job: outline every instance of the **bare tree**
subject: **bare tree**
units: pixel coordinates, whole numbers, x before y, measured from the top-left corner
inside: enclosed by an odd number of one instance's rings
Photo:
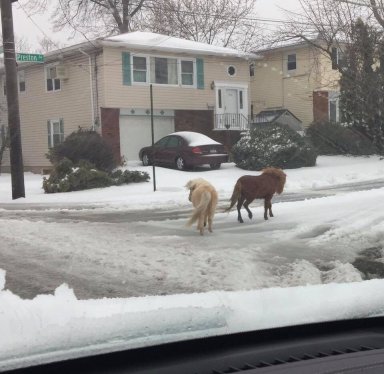
[[[78,32],[86,36],[93,37],[108,34],[113,34],[124,33],[131,31],[135,28],[135,23],[134,19],[140,11],[145,0],[58,0],[57,6],[53,8],[53,25],[55,30],[59,31],[67,28],[71,30],[73,36]],[[38,12],[46,11],[52,7],[52,3],[47,0],[30,0],[27,4],[29,11]]]
[[[57,49],[61,48],[61,44],[45,36],[43,38],[39,39],[39,46],[36,51],[36,52],[44,54]]]
[[[149,30],[155,32],[201,42],[226,46],[230,46],[243,49],[248,49],[253,44],[257,30],[256,22],[251,18],[254,13],[255,0],[160,0],[149,3],[152,5],[144,5],[147,9],[145,27]]]
[[[383,0],[369,0],[370,9],[371,9],[373,14],[375,18],[382,28],[384,28],[384,4]]]
[[[15,46],[16,52],[27,52],[31,51],[31,47],[27,38],[23,37],[15,37]],[[2,46],[2,36],[0,32],[0,43]]]
[[[273,36],[270,44],[292,41],[300,41],[305,42],[317,48],[324,54],[332,58],[332,48],[348,42],[351,38],[351,34],[352,26],[356,19],[362,16],[361,9],[353,3],[345,1],[333,0],[299,0],[301,7],[301,13],[286,12],[288,20],[279,29]]]

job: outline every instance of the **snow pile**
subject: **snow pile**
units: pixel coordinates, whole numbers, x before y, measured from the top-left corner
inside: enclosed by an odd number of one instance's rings
[[[350,284],[332,284],[289,288],[285,289],[274,288],[251,291],[229,292],[220,291],[197,294],[184,294],[168,296],[156,296],[122,299],[77,300],[72,290],[65,285],[58,287],[53,295],[40,295],[31,300],[24,300],[9,291],[4,290],[0,291],[0,370],[36,363],[100,352],[136,347],[198,337],[306,323],[381,315],[384,311],[383,280],[372,280],[363,282]],[[5,272],[1,272],[2,283]]]
[[[143,167],[139,161],[128,163],[128,170],[146,171],[151,175],[151,181],[146,183],[132,184],[124,186],[114,186],[106,188],[57,194],[44,194],[42,187],[42,176],[30,173],[25,173],[26,199],[11,200],[11,179],[9,174],[0,174],[0,203],[8,203],[15,205],[29,203],[60,204],[67,207],[72,204],[90,205],[107,208],[118,209],[152,209],[152,208],[189,206],[184,186],[190,179],[202,177],[212,183],[218,191],[220,200],[228,200],[231,195],[235,184],[238,178],[245,174],[254,175],[259,175],[260,172],[243,170],[236,167],[233,163],[223,164],[220,170],[203,170],[190,173],[167,168],[157,167],[156,172],[157,191],[153,193],[152,176],[152,167]],[[335,186],[346,183],[374,180],[384,180],[384,161],[377,156],[365,157],[329,156],[319,156],[315,167],[285,170],[287,177],[285,192],[291,193],[302,192]]]

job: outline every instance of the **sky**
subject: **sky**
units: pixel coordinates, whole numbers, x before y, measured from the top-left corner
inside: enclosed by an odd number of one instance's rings
[[[80,34],[75,40],[68,40],[69,31],[57,32],[53,32],[50,20],[50,11],[43,14],[36,14],[32,15],[27,11],[26,6],[29,0],[20,0],[14,3],[13,7],[15,35],[19,38],[24,39],[32,49],[36,49],[39,44],[39,40],[43,38],[45,35],[54,41],[62,44],[69,45],[83,41],[83,37]],[[280,8],[296,11],[299,9],[299,0],[256,0],[256,16],[265,19],[284,19],[284,14]],[[268,29],[274,26],[274,23],[268,22],[261,23]],[[58,0],[50,0],[49,3],[54,4]],[[25,52],[34,52],[32,51],[22,51]]]

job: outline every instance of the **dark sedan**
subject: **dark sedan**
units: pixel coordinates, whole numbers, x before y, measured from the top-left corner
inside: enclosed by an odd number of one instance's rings
[[[150,165],[153,163],[174,166],[181,171],[191,167],[202,165],[210,165],[211,169],[216,169],[220,168],[221,164],[228,161],[228,154],[222,144],[217,142],[205,135],[194,132],[180,131],[182,132],[176,132],[162,138],[152,146],[142,148],[139,153],[139,157],[142,161],[144,166]]]

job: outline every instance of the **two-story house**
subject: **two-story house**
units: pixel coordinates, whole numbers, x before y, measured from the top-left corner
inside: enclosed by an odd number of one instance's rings
[[[150,84],[153,90],[154,126],[156,140],[174,131],[188,130],[200,132],[225,143],[230,132],[233,142],[237,139],[241,130],[247,128],[250,109],[250,93],[249,62],[255,56],[232,49],[146,32],[135,32],[99,39],[65,48],[45,54],[45,63],[20,63],[18,67],[20,111],[24,166],[26,170],[40,171],[50,166],[45,154],[49,148],[62,141],[65,136],[81,127],[97,129],[113,146],[117,160],[123,157],[126,161],[137,160],[139,148],[151,143],[150,114]],[[4,86],[4,70],[0,69],[3,84],[0,94],[0,107],[4,104],[6,97]],[[3,111],[0,125],[7,122]]]
[[[322,50],[307,42],[301,42],[258,51],[261,56],[252,69],[251,86],[252,96],[251,100],[252,114],[256,114],[263,110],[274,108],[280,108],[287,109],[302,121],[303,125],[307,126],[314,121],[322,120],[339,121],[338,97],[339,89],[339,73],[337,69],[337,64],[342,56],[337,46],[332,49],[332,59]]]

